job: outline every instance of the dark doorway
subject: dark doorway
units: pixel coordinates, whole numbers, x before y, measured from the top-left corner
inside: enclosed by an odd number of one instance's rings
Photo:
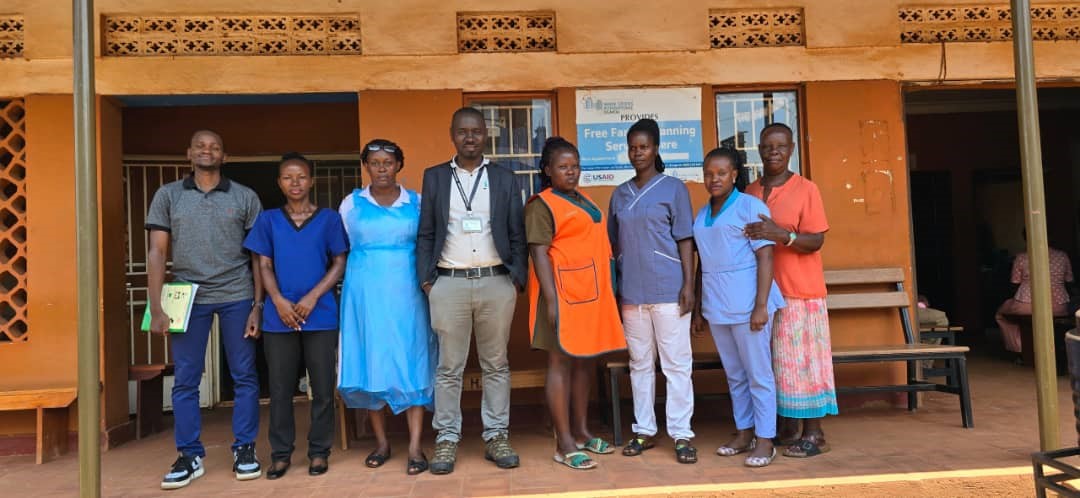
[[[952,236],[953,230],[951,173],[947,171],[932,171],[928,172],[911,172],[911,201],[914,233],[917,283],[919,293],[925,296],[935,308],[946,310],[954,309],[955,303],[953,292],[953,275],[949,264],[952,254]]]

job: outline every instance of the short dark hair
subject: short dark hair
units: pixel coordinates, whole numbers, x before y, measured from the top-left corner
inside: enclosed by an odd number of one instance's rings
[[[569,151],[580,158],[579,152],[576,146],[561,136],[552,136],[546,140],[542,151],[539,163],[539,175],[541,190],[551,187],[551,178],[544,172],[544,168],[549,165],[556,153],[564,151]]]
[[[759,135],[759,139],[765,137],[767,133],[771,130],[778,130],[785,131],[792,139],[794,142],[795,135],[793,131],[789,126],[784,123],[780,122],[774,122],[765,126],[761,131]]]
[[[727,147],[719,147],[713,149],[707,153],[703,161],[703,165],[713,159],[726,158],[732,163],[737,171],[741,166],[741,158],[739,152],[734,149]]]
[[[650,118],[643,118],[634,123],[629,129],[626,135],[628,144],[632,134],[637,133],[645,133],[651,138],[654,145],[659,146],[660,142],[660,131],[658,123],[654,120]],[[662,173],[665,169],[664,163],[658,151],[655,159],[654,166],[657,171]]]
[[[404,168],[405,162],[403,150],[398,144],[386,139],[376,138],[364,145],[361,154],[361,162],[366,163],[369,156],[372,152],[369,148],[374,146],[379,147],[390,147],[395,150],[391,153],[400,164],[399,170]]]
[[[203,135],[210,135],[216,138],[223,149],[224,147],[224,143],[223,139],[220,134],[212,130],[208,129],[199,129],[194,132],[191,137],[189,143],[189,147],[194,144],[196,137]]]
[[[288,163],[293,162],[297,162],[305,166],[309,176],[313,174],[313,163],[308,158],[297,152],[288,152],[283,154],[280,160],[279,166],[279,170]]]
[[[465,106],[460,108],[453,113],[451,121],[451,127],[452,129],[459,119],[466,116],[476,117],[486,124],[485,118],[482,112],[477,108],[469,106]]]

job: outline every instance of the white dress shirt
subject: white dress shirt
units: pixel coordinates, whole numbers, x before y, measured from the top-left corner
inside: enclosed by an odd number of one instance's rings
[[[451,175],[457,175],[466,196],[471,194],[475,181],[479,180],[480,184],[473,199],[471,216],[482,220],[482,230],[476,233],[465,233],[461,222],[467,216],[466,203],[452,177],[448,185],[450,195],[447,234],[441,256],[437,266],[443,268],[461,269],[494,266],[503,264],[496,249],[491,227],[490,181],[487,171],[488,159],[484,158],[480,166],[469,172],[457,166],[456,157],[450,161]]]

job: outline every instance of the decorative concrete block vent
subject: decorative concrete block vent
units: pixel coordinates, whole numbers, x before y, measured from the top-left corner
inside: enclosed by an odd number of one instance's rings
[[[358,55],[362,53],[362,46],[359,15],[233,15],[211,16],[154,16],[106,15],[103,22],[104,56],[262,56],[285,55]]]
[[[24,44],[24,20],[22,15],[6,15],[0,14],[0,58],[19,58],[23,56]]]
[[[557,50],[554,12],[458,12],[457,17],[458,53],[527,52],[553,52]]]
[[[955,6],[957,5],[902,7],[897,11],[901,27],[901,43],[985,42],[1012,41],[1011,11],[1007,4]],[[1059,41],[1080,40],[1080,3],[1039,5],[1031,7],[1033,39],[1043,41]]]
[[[802,8],[772,8],[770,9],[711,9],[708,15],[710,45],[712,49],[791,46],[805,46],[803,12]]]
[[[0,343],[4,343],[27,340],[28,334],[26,281],[27,277],[27,230],[26,223],[27,197],[26,193],[25,108],[23,99],[0,101]]]

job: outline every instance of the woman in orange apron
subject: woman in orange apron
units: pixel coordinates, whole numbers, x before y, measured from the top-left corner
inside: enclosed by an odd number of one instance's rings
[[[580,173],[579,155],[576,147],[560,137],[552,137],[545,143],[540,162],[540,176],[544,189],[527,203],[525,210],[526,230],[532,265],[529,281],[530,311],[530,337],[534,348],[546,350],[549,357],[546,384],[546,397],[555,429],[556,449],[554,460],[575,469],[591,469],[598,465],[583,450],[598,454],[613,453],[614,445],[594,435],[586,427],[589,392],[595,371],[594,359],[602,354],[625,349],[626,345],[613,290],[612,259],[604,215],[593,201],[576,189]]]

